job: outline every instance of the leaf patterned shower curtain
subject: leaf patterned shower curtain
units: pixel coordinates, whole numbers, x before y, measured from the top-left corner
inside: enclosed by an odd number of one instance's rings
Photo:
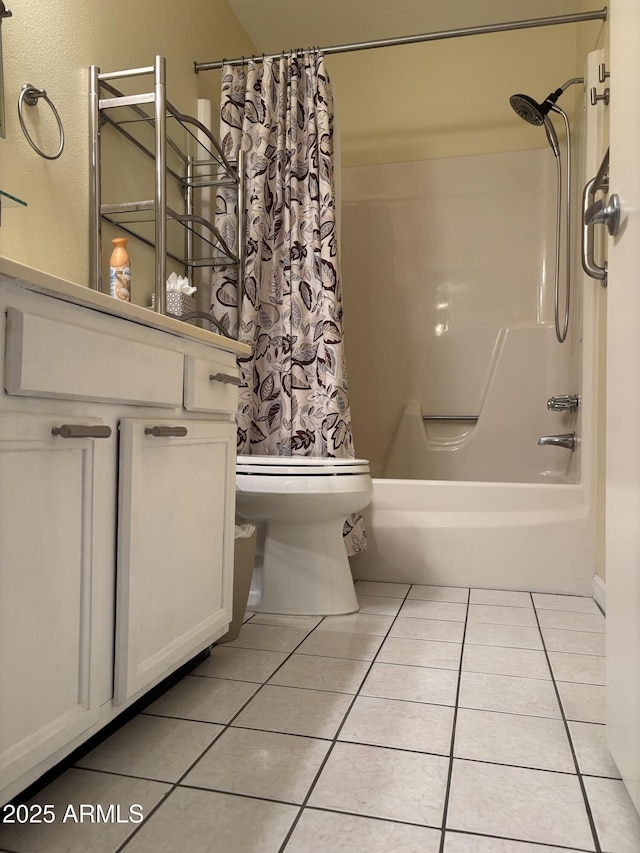
[[[244,152],[246,225],[243,295],[238,318],[236,307],[236,284],[230,271],[216,274],[212,289],[212,312],[226,328],[252,347],[252,355],[238,359],[243,379],[238,410],[238,452],[281,456],[354,457],[343,340],[341,283],[338,263],[333,162],[333,115],[332,94],[321,51],[304,51],[290,57],[266,58],[261,62],[248,61],[247,68],[223,66],[220,139],[225,156],[234,159],[241,145]],[[221,190],[217,199],[217,224],[228,244],[233,246],[237,224],[235,192]],[[363,521],[358,514],[345,524],[346,550],[352,555],[366,546]]]

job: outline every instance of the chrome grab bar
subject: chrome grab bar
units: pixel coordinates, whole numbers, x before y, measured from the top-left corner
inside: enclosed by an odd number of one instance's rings
[[[599,191],[607,193],[609,186],[609,149],[607,149],[597,173],[595,177],[586,183],[583,191],[582,202],[581,258],[583,270],[589,276],[601,282],[603,287],[607,287],[607,266],[606,262],[601,266],[595,262],[593,240],[593,225],[597,223],[594,217],[601,211],[594,209],[595,195]]]
[[[593,227],[591,222],[587,222],[587,214],[593,203],[593,197],[597,190],[596,186],[597,176],[586,183],[583,193],[582,202],[582,233],[581,248],[582,266],[585,273],[592,278],[601,281],[603,287],[607,287],[607,265],[599,266],[595,261],[594,257],[593,234]]]
[[[614,193],[610,197],[608,203],[602,198],[593,203],[584,213],[584,223],[588,226],[595,224],[605,224],[610,236],[616,236],[619,230],[620,218],[620,200],[618,195]]]

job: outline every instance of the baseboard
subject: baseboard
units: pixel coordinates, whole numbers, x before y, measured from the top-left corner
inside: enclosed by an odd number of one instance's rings
[[[593,597],[596,603],[606,616],[606,586],[604,581],[596,574],[593,579]]]

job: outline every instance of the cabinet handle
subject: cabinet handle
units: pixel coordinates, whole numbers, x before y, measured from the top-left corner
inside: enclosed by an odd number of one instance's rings
[[[64,438],[109,438],[112,433],[112,429],[108,426],[73,424],[62,424],[61,426],[52,428],[52,434]]]
[[[186,427],[178,426],[173,427],[156,425],[156,426],[145,428],[145,434],[156,437],[179,436],[185,436],[189,433]]]
[[[218,381],[224,384],[230,384],[238,386],[242,385],[241,384],[241,379],[237,376],[218,372],[220,373],[212,374],[209,377],[210,381]]]

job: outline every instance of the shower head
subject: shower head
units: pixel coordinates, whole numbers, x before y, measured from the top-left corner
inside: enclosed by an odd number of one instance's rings
[[[563,91],[563,89],[558,89],[553,92],[540,104],[531,97],[524,94],[515,94],[510,97],[510,105],[519,116],[529,123],[535,126],[540,126],[545,124],[545,119],[548,113],[552,108]]]
[[[560,157],[560,151],[556,132],[547,114],[551,111],[563,113],[561,109],[556,106],[556,102],[566,89],[574,84],[583,82],[583,78],[570,78],[557,89],[549,94],[541,104],[526,94],[515,94],[510,97],[510,105],[522,119],[535,126],[544,126],[549,143],[555,156]]]

